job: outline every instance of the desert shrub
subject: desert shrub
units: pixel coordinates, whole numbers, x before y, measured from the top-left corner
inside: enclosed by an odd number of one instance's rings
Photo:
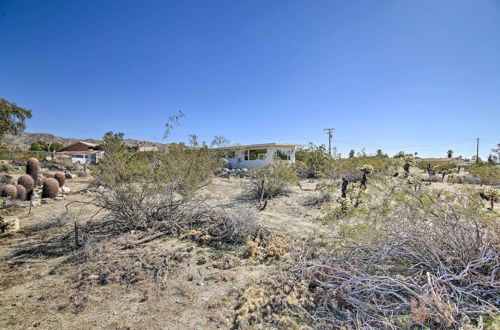
[[[0,175],[0,185],[10,184],[14,184],[15,182],[13,177],[9,175]]]
[[[101,185],[104,189],[100,190],[96,197],[96,204],[108,211],[108,221],[119,231],[135,229],[142,230],[151,229],[161,231],[167,234],[178,234],[190,229],[190,224],[200,211],[200,197],[196,195],[197,191],[211,182],[217,163],[210,158],[208,148],[190,148],[180,144],[171,144],[167,149],[146,154],[133,152],[126,149],[120,149],[114,152],[107,152],[100,163],[96,167],[93,172],[96,179],[96,185]]]
[[[37,185],[38,180],[38,176],[40,173],[41,172],[40,167],[38,160],[39,159],[34,158],[30,158],[27,160],[26,167],[26,174],[30,175],[33,178],[35,186]]]
[[[360,171],[360,168],[365,165],[372,166],[373,170],[372,170],[375,176],[383,175],[387,175],[390,171],[398,162],[386,157],[366,156],[358,157],[343,159],[336,160],[334,165],[337,176],[346,178],[351,182],[356,182],[360,181],[363,177],[363,172]]]
[[[396,187],[384,198],[375,201],[360,215],[353,213],[342,222],[336,240],[337,246],[293,267],[294,274],[307,283],[311,294],[314,298],[315,309],[309,313],[319,322],[325,322],[328,327],[341,328],[410,328],[417,325],[434,329],[460,328],[468,324],[473,324],[485,315],[498,315],[498,299],[499,289],[496,275],[500,253],[497,245],[500,226],[494,215],[484,212],[476,193],[469,191],[452,194],[435,193],[430,190],[415,191],[404,187]],[[376,217],[376,212],[384,214]]]
[[[44,198],[54,198],[58,196],[59,190],[59,183],[56,179],[52,178],[48,178],[46,179],[45,179],[43,184],[41,197]]]
[[[335,190],[338,189],[337,184],[332,180],[324,179],[318,182],[315,189],[317,193],[309,198],[306,202],[306,205],[320,205],[324,203],[331,202],[335,194]]]
[[[266,277],[246,288],[239,297],[240,304],[237,306],[234,324],[234,328],[269,328],[269,323],[275,327],[285,329],[298,329],[307,324],[307,320],[306,312],[302,311],[303,307],[311,305],[312,297],[308,289],[307,283],[283,276],[275,276],[273,277]]]
[[[16,199],[17,197],[17,189],[15,185],[11,184],[7,184],[1,189],[0,194],[1,197],[8,197],[12,199]]]
[[[316,146],[312,143],[306,148],[296,151],[296,160],[295,167],[297,172],[300,177],[305,178],[316,178],[328,176],[332,176],[334,171],[333,164],[333,159],[328,155],[324,146]]]
[[[64,186],[66,179],[66,178],[65,174],[61,172],[58,172],[54,174],[54,178],[58,181],[60,187]]]
[[[26,200],[27,198],[27,192],[24,186],[19,184],[17,186],[16,184],[17,194],[17,198],[20,200]]]
[[[252,237],[248,238],[246,242],[245,251],[243,256],[256,263],[261,263],[272,262],[278,260],[285,254],[290,251],[290,248],[282,235],[274,234],[264,227],[259,227]]]
[[[193,228],[183,236],[205,244],[218,244],[222,243],[233,244],[241,244],[245,242],[247,238],[253,236],[256,232],[258,228],[256,220],[256,212],[252,209],[240,209],[230,210],[207,210],[204,217],[199,217],[199,220],[192,224]]]
[[[16,169],[15,168],[13,165],[9,164],[1,163],[0,166],[0,172],[12,172]]]
[[[483,184],[496,185],[500,185],[500,167],[496,165],[490,165],[484,164],[475,165],[477,164],[468,166],[468,171],[470,175],[478,180],[481,185]]]
[[[250,181],[246,188],[247,193],[254,198],[268,199],[287,193],[292,185],[299,183],[299,179],[291,164],[285,161],[274,161],[261,169],[257,169],[255,178]]]

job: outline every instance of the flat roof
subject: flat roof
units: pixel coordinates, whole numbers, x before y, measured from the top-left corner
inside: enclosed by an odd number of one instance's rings
[[[296,147],[301,146],[304,144],[284,143],[279,143],[274,142],[270,143],[255,144],[243,145],[235,145],[226,147],[214,148],[215,149],[238,149],[242,148],[246,149],[251,148],[255,148],[276,147]]]

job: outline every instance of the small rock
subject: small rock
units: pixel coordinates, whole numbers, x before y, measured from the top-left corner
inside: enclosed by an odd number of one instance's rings
[[[73,179],[77,177],[77,175],[68,171],[65,171],[65,175],[66,179]]]
[[[204,286],[204,283],[202,282],[197,282],[196,285],[199,286]]]
[[[53,199],[59,201],[61,200],[64,200],[66,198],[63,196],[58,196]]]
[[[53,199],[47,198],[42,198],[41,201],[42,204],[48,204],[53,201],[51,200]]]
[[[71,191],[69,187],[63,186],[61,188],[62,192],[67,193],[69,193]]]

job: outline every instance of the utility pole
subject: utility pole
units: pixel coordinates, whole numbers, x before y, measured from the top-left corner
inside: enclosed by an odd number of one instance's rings
[[[479,161],[479,138],[477,138],[477,142],[476,155],[476,165]]]
[[[329,140],[329,154],[331,158],[331,142],[333,134],[333,131],[336,129],[334,128],[326,128],[323,130],[327,131],[328,136]]]

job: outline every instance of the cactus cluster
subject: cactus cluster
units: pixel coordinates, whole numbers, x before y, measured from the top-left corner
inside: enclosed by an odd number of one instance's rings
[[[57,172],[59,173],[55,173],[54,177],[58,182],[60,187],[63,187],[65,183],[66,179],[65,174],[61,172]]]
[[[25,189],[26,195],[25,199],[30,201],[33,193],[33,189],[35,188],[35,182],[31,176],[27,175],[22,175],[18,180],[18,185],[20,185],[24,187]]]
[[[348,210],[351,206],[351,202],[350,199],[342,197],[340,197],[335,200],[340,204],[341,208],[341,211],[344,212]]]
[[[26,170],[26,174],[30,175],[33,178],[35,186],[37,185],[38,181],[38,177],[40,173],[40,166],[38,160],[35,158],[29,158],[27,161]]]
[[[42,190],[42,198],[54,198],[58,196],[59,190],[59,183],[56,179],[52,178],[47,178],[44,182]]]
[[[8,197],[12,199],[16,199],[18,195],[17,187],[15,185],[11,184],[8,184],[4,186],[0,192],[0,196],[3,197]]]

